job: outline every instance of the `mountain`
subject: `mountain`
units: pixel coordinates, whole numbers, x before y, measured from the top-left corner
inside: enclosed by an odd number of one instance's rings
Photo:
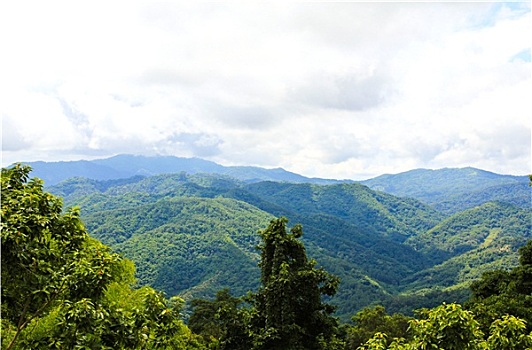
[[[287,171],[281,168],[269,169],[247,166],[223,166],[213,162],[197,158],[184,158],[169,156],[156,156],[152,157],[128,155],[119,155],[105,159],[58,162],[27,162],[33,169],[33,175],[44,180],[47,186],[51,186],[72,177],[83,177],[95,180],[109,180],[139,176],[150,176],[162,174],[185,172],[190,174],[201,173],[212,173],[231,176],[236,179],[248,182],[255,182],[267,180],[300,183],[312,183],[325,184],[341,182],[337,180],[310,178]]]
[[[340,276],[343,282],[337,297],[343,306],[339,312],[348,315],[353,310],[383,298],[405,278],[431,265],[426,258],[407,245],[402,244],[409,236],[419,234],[438,223],[443,217],[435,210],[413,199],[401,199],[387,194],[375,192],[360,184],[321,185],[266,182],[249,184],[226,177],[210,174],[180,174],[161,175],[145,178],[138,177],[125,180],[101,181],[78,178],[70,179],[50,188],[51,193],[65,197],[65,206],[80,205],[83,219],[90,233],[137,263],[140,282],[151,284],[172,294],[203,296],[223,287],[229,287],[237,292],[254,288],[253,279],[243,275],[244,271],[255,271],[248,276],[255,276],[259,271],[253,256],[258,237],[257,231],[266,227],[272,217],[287,216],[292,224],[301,223],[304,228],[304,241],[311,256],[328,270]],[[215,260],[210,251],[211,246],[218,246],[217,254],[224,257],[224,262]],[[196,247],[198,256],[187,253],[186,247]],[[170,278],[178,269],[183,275],[176,274],[177,283]],[[187,262],[193,265],[187,267],[178,261]],[[223,272],[219,271],[220,266],[225,266]],[[235,269],[243,271],[234,274]]]
[[[134,175],[126,172],[121,171],[89,161],[83,160],[79,161],[44,162],[42,161],[34,162],[27,162],[26,164],[31,166],[33,170],[32,175],[45,181],[46,186],[54,185],[66,179],[73,177],[81,177],[99,180],[104,180],[124,178],[130,177]]]
[[[259,229],[265,227],[273,217],[245,203],[225,198],[173,197],[175,198],[162,198],[155,202],[127,208],[96,211],[84,216],[87,228],[91,234],[135,262],[137,267],[137,276],[141,283],[154,286],[170,295],[191,293],[194,297],[211,297],[219,288],[230,287],[235,293],[242,294],[257,287],[260,275],[257,266],[259,255],[254,248],[259,242],[256,233]]]
[[[397,174],[387,174],[359,182],[375,190],[392,194],[398,196],[415,198],[447,214],[451,214],[491,201],[500,201],[524,207],[530,207],[531,189],[528,185],[529,180],[527,176],[502,175],[470,167],[465,168],[446,168],[437,170],[417,169]]]
[[[489,187],[479,190],[459,195],[455,195],[440,201],[434,204],[434,208],[442,212],[451,214],[489,202],[494,201],[510,204],[523,208],[530,208],[532,200],[532,189],[525,179],[520,178],[520,182],[503,184]]]
[[[358,182],[375,190],[401,197],[408,197],[417,199],[448,215],[491,201],[498,201],[528,208],[531,202],[531,189],[528,185],[528,176],[503,175],[469,167],[467,168],[447,168],[435,170],[417,169],[397,174],[388,174]],[[54,162],[39,162],[27,163],[34,168],[33,175],[44,180],[46,185],[50,186],[72,177],[82,177],[95,180],[116,180],[139,176],[148,177],[153,175],[179,173],[196,174],[200,173],[222,175],[248,183],[267,181],[298,183],[327,184],[350,183],[355,181],[310,178],[278,168],[273,169],[245,166],[223,166],[213,162],[196,158],[183,158],[168,156],[151,157],[127,155],[120,155],[109,158],[86,161]]]
[[[291,224],[302,223],[304,232],[303,239],[310,256],[327,270],[341,278],[340,288],[332,302],[338,306],[338,315],[346,320],[362,307],[379,302],[412,309],[421,307],[435,301],[463,301],[465,284],[487,267],[507,267],[514,263],[518,245],[530,236],[530,217],[527,210],[509,204],[489,202],[449,216],[416,199],[401,197],[378,191],[358,183],[344,183],[325,185],[266,181],[249,183],[225,175],[181,173],[103,181],[80,178],[72,178],[50,187],[50,191],[65,198],[65,206],[80,205],[83,219],[90,233],[134,261],[138,267],[137,275],[141,284],[150,284],[171,294],[179,294],[188,299],[196,297],[212,297],[217,289],[228,287],[237,295],[256,288],[258,274],[256,245],[258,240],[257,230],[264,229],[272,217],[287,216]]]
[[[477,207],[463,211],[444,220],[430,230],[409,239],[406,243],[418,251],[433,256],[437,264],[432,268],[412,277],[411,280],[418,284],[423,284],[424,280],[429,280],[433,284],[447,287],[464,282],[470,282],[480,277],[481,273],[487,270],[507,269],[518,264],[518,258],[517,249],[525,244],[528,239],[532,238],[532,218],[529,210],[522,209],[505,203],[495,202],[489,202]],[[446,271],[446,274],[438,273],[438,271]]]

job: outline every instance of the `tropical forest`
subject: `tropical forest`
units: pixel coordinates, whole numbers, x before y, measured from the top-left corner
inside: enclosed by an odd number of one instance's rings
[[[359,181],[308,178],[282,170],[247,167],[225,167],[198,159],[121,156],[96,161],[16,164],[1,170],[1,349],[262,349],[446,349],[532,349],[532,290],[531,177],[496,174],[473,168],[429,170],[421,169]]]

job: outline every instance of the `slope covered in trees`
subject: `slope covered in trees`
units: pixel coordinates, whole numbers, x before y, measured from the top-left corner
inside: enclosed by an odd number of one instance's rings
[[[94,184],[91,180],[73,179],[53,188],[53,192],[66,196],[68,204],[80,204],[87,225],[92,234],[136,262],[139,266],[137,275],[142,283],[149,283],[172,294],[178,293],[195,297],[203,296],[223,287],[229,287],[233,290],[251,289],[255,286],[253,277],[258,275],[253,253],[258,229],[273,216],[288,216],[308,227],[306,238],[310,250],[327,268],[340,275],[344,282],[336,297],[342,300],[340,311],[352,307],[359,308],[386,295],[386,288],[378,284],[399,285],[401,279],[423,267],[423,258],[409,247],[398,243],[406,237],[389,232],[400,232],[401,227],[381,232],[360,220],[366,228],[362,228],[334,215],[321,213],[319,209],[309,211],[304,207],[298,211],[280,205],[249,191],[246,185],[230,179],[208,175],[193,175],[177,174],[153,177],[109,187]],[[362,199],[357,199],[356,192],[367,188],[353,183],[354,189],[340,189],[346,193],[346,202],[364,203]],[[370,215],[388,215],[380,212],[377,201],[368,196],[369,204],[359,204]],[[320,207],[326,207],[332,193],[317,201]],[[387,228],[404,224],[396,220],[390,220]],[[296,192],[306,185],[291,185]],[[171,278],[176,272],[180,275],[179,282]],[[278,183],[265,183],[277,190]],[[357,212],[346,204],[343,210]],[[349,218],[349,213],[344,216],[354,223],[357,218]],[[411,210],[419,210],[414,206],[403,205]],[[355,290],[359,292],[359,297],[352,297]],[[319,185],[312,190],[322,190]],[[331,191],[338,191],[333,185]],[[216,255],[211,247],[216,247]]]
[[[93,235],[123,254],[137,263],[137,276],[142,284],[147,284],[163,290],[170,295],[194,292],[195,296],[213,295],[217,289],[230,286],[236,292],[243,293],[256,286],[258,254],[254,248],[258,243],[256,232],[273,217],[245,203],[223,198],[196,198],[178,197],[176,198],[163,198],[156,202],[133,208],[99,211],[86,216],[87,227]]]
[[[399,314],[387,315],[384,308],[364,309],[352,318],[354,325],[347,328],[346,344],[349,349],[394,349],[398,350],[415,349],[469,349],[496,350],[505,349],[512,350],[532,348],[532,240],[529,241],[519,249],[519,265],[509,270],[492,270],[485,273],[471,285],[472,296],[464,307],[458,304],[443,304],[431,309],[419,310],[416,318],[410,319]]]
[[[398,314],[387,315],[383,307],[366,308],[353,316],[353,325],[340,325],[333,315],[334,299],[323,299],[336,293],[340,280],[307,256],[300,225],[296,224],[288,232],[284,218],[270,220],[270,224],[256,236],[260,242],[258,257],[260,272],[259,285],[246,295],[234,297],[227,289],[217,291],[214,301],[195,299],[189,327],[181,320],[182,299],[178,297],[166,299],[163,294],[149,287],[134,287],[134,265],[87,234],[77,209],[64,210],[60,199],[43,191],[42,182],[29,178],[29,168],[18,166],[2,170],[2,267],[2,290],[1,337],[3,349],[293,349],[528,349],[532,346],[532,239],[519,249],[518,265],[510,270],[489,270],[471,285],[472,296],[464,307],[453,303],[419,311],[414,318]],[[244,202],[228,198],[170,197],[142,201],[139,195],[136,203],[124,210],[146,207],[131,223],[134,227],[144,222],[137,217],[147,213],[166,222],[174,215],[192,216],[198,213],[218,212],[213,217],[238,214],[238,208],[257,213],[264,212]],[[490,203],[477,210],[504,214],[489,216],[486,220],[470,219],[477,224],[495,225],[499,218],[513,215],[511,206]],[[443,231],[433,230],[443,235],[438,243],[440,250],[457,247]],[[485,238],[473,236],[489,247],[501,235],[499,231],[496,238],[491,233]],[[206,228],[199,236],[208,235],[212,228],[206,220],[198,226]],[[380,237],[401,246],[407,243],[393,241],[385,231]],[[454,217],[441,224],[454,228],[452,220],[461,222]],[[463,255],[452,249],[453,259]],[[181,277],[173,270],[173,280]],[[465,213],[468,219],[475,210]],[[112,213],[121,209],[105,209]],[[117,225],[127,225],[127,219]],[[157,207],[159,200],[166,205]],[[234,224],[243,224],[237,218]]]
[[[258,254],[253,250],[258,241],[255,232],[273,217],[285,216],[304,226],[306,234],[303,239],[309,251],[325,268],[341,278],[342,282],[333,300],[338,306],[337,314],[347,320],[349,313],[375,302],[395,305],[402,311],[424,306],[432,306],[442,301],[463,301],[467,296],[467,284],[461,284],[479,276],[486,269],[509,266],[517,261],[517,248],[530,233],[526,212],[515,206],[491,203],[449,217],[414,199],[396,197],[355,183],[327,185],[264,182],[247,184],[227,176],[179,173],[143,178],[103,181],[73,178],[51,188],[53,192],[64,197],[67,205],[81,205],[83,217],[92,234],[137,263],[139,282],[151,284],[171,294],[180,294],[188,298],[214,296],[216,290],[226,287],[238,291],[254,289],[259,271],[255,264]]]
[[[375,190],[386,192],[398,196],[415,198],[425,203],[433,206],[440,211],[451,214],[491,201],[499,201],[529,208],[531,191],[528,185],[528,176],[502,175],[474,168],[446,168],[437,170],[423,169],[417,169],[397,174],[387,174],[360,182]]]

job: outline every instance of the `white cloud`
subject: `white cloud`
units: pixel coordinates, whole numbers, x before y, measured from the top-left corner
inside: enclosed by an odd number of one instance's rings
[[[325,3],[191,4],[187,5],[135,3],[126,4],[32,3],[14,2],[2,5],[0,13],[0,41],[8,54],[0,56],[0,91],[5,101],[0,108],[3,121],[3,164],[24,160],[49,160],[87,158],[123,153],[162,154],[205,157],[221,163],[281,167],[313,177],[358,178],[422,167],[474,166],[505,173],[527,173],[530,168],[530,60],[514,58],[530,51],[530,6],[526,4],[482,3]]]

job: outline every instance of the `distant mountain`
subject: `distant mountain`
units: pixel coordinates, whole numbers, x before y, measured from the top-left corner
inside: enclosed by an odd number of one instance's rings
[[[433,206],[437,209],[449,214],[455,213],[491,201],[499,201],[529,208],[531,204],[531,189],[528,185],[528,176],[502,175],[470,167],[465,168],[446,168],[437,170],[417,169],[397,174],[387,174],[359,182],[375,190],[392,194],[398,196],[415,198]]]
[[[524,208],[530,208],[532,189],[528,185],[528,176],[503,175],[469,167],[467,168],[447,168],[435,170],[418,169],[396,174],[388,174],[358,182],[374,190],[388,193],[397,196],[415,198],[446,214],[452,214],[491,201],[498,201],[515,205]],[[33,162],[27,163],[34,169],[33,175],[44,180],[46,186],[51,186],[72,177],[82,177],[94,180],[119,180],[137,176],[148,177],[153,175],[179,173],[196,174],[201,173],[223,175],[248,183],[267,181],[295,183],[328,184],[347,183],[355,181],[310,178],[278,168],[274,169],[246,166],[223,166],[213,162],[196,158],[182,158],[170,156],[159,156],[151,157],[127,155],[119,155],[109,158],[89,161],[49,162]]]
[[[203,173],[212,173],[231,176],[236,179],[248,182],[269,181],[275,181],[299,183],[309,183],[326,184],[342,182],[337,180],[310,178],[287,171],[281,168],[269,169],[247,166],[223,166],[213,162],[197,158],[184,158],[169,156],[156,156],[152,157],[128,155],[119,155],[105,159],[58,162],[27,162],[33,169],[33,176],[43,179],[46,185],[50,186],[72,177],[83,177],[95,180],[109,180],[139,176],[150,176],[164,174],[185,172],[190,174]]]
[[[106,180],[124,178],[130,177],[134,175],[127,172],[120,171],[104,165],[97,164],[91,161],[82,160],[78,161],[45,162],[41,161],[24,163],[31,166],[33,170],[31,175],[44,180],[46,186],[50,186],[72,177],[82,177],[97,180]]]
[[[514,205],[523,208],[530,208],[532,204],[532,189],[526,180],[522,182],[502,184],[485,188],[475,191],[458,195],[451,196],[434,204],[435,208],[440,211],[451,214],[492,201],[496,201]]]

